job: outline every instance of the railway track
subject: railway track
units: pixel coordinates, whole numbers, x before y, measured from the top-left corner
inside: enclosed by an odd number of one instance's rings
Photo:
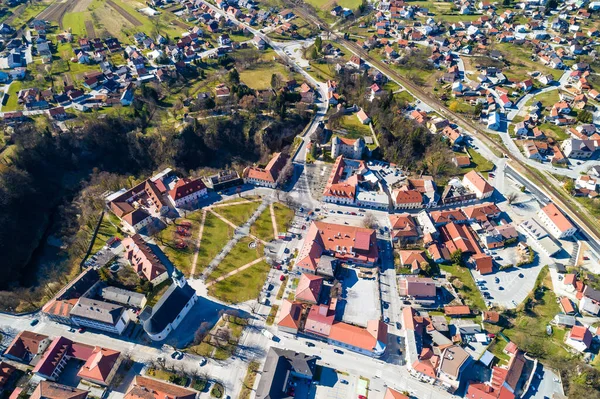
[[[535,172],[531,171],[529,167],[482,131],[470,121],[460,114],[450,111],[441,101],[431,94],[426,92],[420,87],[379,60],[374,58],[354,42],[345,39],[329,29],[328,24],[322,21],[317,17],[296,4],[293,4],[294,12],[302,18],[317,25],[331,37],[340,44],[398,82],[414,95],[428,104],[434,106],[438,112],[484,142],[487,146],[501,153],[510,160],[514,169],[521,173],[534,184],[547,191],[553,201],[559,205],[579,225],[585,227],[592,240],[600,241],[600,230],[599,223],[593,223],[594,217],[587,210],[566,195],[561,189],[557,189],[555,184],[542,178]],[[554,178],[548,175],[548,179]]]

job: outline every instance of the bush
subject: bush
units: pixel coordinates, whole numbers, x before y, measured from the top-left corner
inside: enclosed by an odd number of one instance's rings
[[[211,391],[211,396],[217,398],[222,398],[224,393],[224,387],[219,383],[215,383]]]

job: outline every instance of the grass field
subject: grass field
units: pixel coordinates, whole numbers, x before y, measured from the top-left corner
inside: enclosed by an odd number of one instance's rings
[[[202,211],[198,211],[188,214],[187,218],[178,219],[176,223],[168,225],[165,229],[159,232],[158,239],[160,246],[170,260],[184,275],[189,276],[191,269],[193,258],[196,248],[196,242],[202,215]],[[184,237],[176,234],[177,229],[183,221],[191,223],[191,227],[189,230],[189,236]],[[178,249],[175,244],[181,240],[187,244],[186,248]]]
[[[112,213],[106,212],[104,215],[93,246],[91,253],[94,254],[103,247],[110,238],[115,237],[123,238],[122,234],[118,232],[118,227],[120,222],[116,216]]]
[[[367,136],[371,136],[371,131],[368,125],[364,125],[360,122],[355,114],[349,114],[351,115],[346,115],[340,118],[340,122],[339,129],[345,130],[348,133],[342,136],[344,137],[354,139],[361,137]]]
[[[561,127],[551,123],[545,122],[538,127],[548,136],[560,141],[567,139],[571,136]]]
[[[19,91],[23,88],[23,81],[13,81],[10,85],[9,90],[7,94],[8,98],[5,105],[2,106],[2,111],[4,112],[17,110],[19,108],[18,99],[18,95]]]
[[[263,90],[271,87],[271,80],[272,74],[279,74],[284,82],[286,80],[293,74],[287,70],[285,66],[278,62],[271,61],[262,63],[261,63],[252,68],[244,70],[240,73],[240,80],[250,87],[259,90]]]
[[[231,222],[238,226],[242,225],[248,221],[248,220],[256,210],[260,204],[259,202],[252,202],[250,203],[244,203],[232,206],[224,207],[215,209],[215,212],[219,214]]]
[[[288,230],[294,217],[294,211],[286,206],[278,203],[273,204],[276,221],[278,232],[284,232]]]
[[[259,294],[266,277],[269,271],[270,267],[267,263],[263,261],[245,270],[215,284],[209,287],[209,293],[213,296],[221,300],[231,303],[237,303],[246,301],[251,299],[255,299]]]
[[[228,225],[209,212],[206,216],[202,238],[199,249],[196,270],[196,276],[202,273],[204,269],[210,262],[220,251],[224,245],[231,237],[233,233],[233,229]]]
[[[265,241],[270,241],[274,239],[273,225],[270,210],[268,206],[261,214],[257,219],[255,223],[251,227],[251,233],[261,239]]]
[[[233,249],[232,249],[212,272],[208,277],[208,281],[214,280],[254,260],[263,256],[263,246],[259,242],[255,248],[250,248],[249,245],[253,240],[249,237],[245,237],[240,239]]]
[[[531,352],[532,356],[539,357],[543,359],[552,359],[560,361],[571,357],[565,349],[564,342],[564,338],[567,330],[553,326],[553,335],[549,338],[546,332],[546,327],[556,314],[562,312],[559,306],[556,302],[556,296],[552,290],[552,284],[548,270],[546,268],[541,273],[539,278],[543,281],[542,288],[530,296],[521,307],[517,308],[520,312],[514,321],[514,327],[502,331],[506,336],[524,350]],[[524,305],[526,309],[521,309]]]
[[[526,103],[526,106],[530,106],[534,103],[540,101],[544,107],[548,107],[554,105],[555,103],[560,101],[558,90],[552,90],[545,92],[535,96]]]
[[[482,310],[487,309],[484,300],[473,279],[469,269],[455,265],[440,265],[440,269],[447,273],[448,273],[457,278],[462,284],[461,288],[456,287],[459,294],[465,301],[466,304],[477,309]]]
[[[531,51],[527,48],[520,46],[516,46],[510,43],[495,43],[494,46],[497,50],[501,51],[505,59],[511,62],[510,68],[503,69],[503,72],[507,78],[519,81],[530,72],[539,71],[546,74],[550,74],[557,80],[562,76],[563,71],[547,67],[538,62],[531,60]]]

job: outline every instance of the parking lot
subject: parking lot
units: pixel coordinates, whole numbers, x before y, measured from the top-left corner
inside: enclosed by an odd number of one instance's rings
[[[543,265],[538,262],[536,264],[523,267],[515,267],[486,275],[481,275],[477,272],[472,270],[473,277],[478,284],[483,295],[486,291],[490,295],[489,299],[484,296],[485,301],[490,301],[496,305],[508,308],[515,308],[518,304],[522,302],[533,288],[537,277]]]
[[[334,369],[323,366],[321,371],[320,382],[316,387],[316,393],[315,397],[321,399],[343,399],[355,397],[356,384],[357,376],[351,375],[338,374]]]
[[[368,320],[380,319],[381,312],[378,289],[378,283],[376,279],[367,280],[359,278],[356,269],[347,268],[343,279],[342,300],[338,302],[336,310],[337,316],[345,322],[365,327]]]
[[[375,174],[379,179],[383,179],[386,183],[388,187],[392,187],[396,183],[406,179],[406,176],[400,168],[391,166],[387,163],[375,161],[369,161],[368,166]]]

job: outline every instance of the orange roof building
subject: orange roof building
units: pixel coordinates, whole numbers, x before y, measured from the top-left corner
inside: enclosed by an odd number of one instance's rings
[[[3,361],[0,361],[0,391],[4,390],[6,385],[9,381],[12,375],[16,369],[15,367]]]
[[[30,398],[31,399],[86,399],[88,395],[88,391],[75,388],[69,386],[48,381],[41,381],[36,388]]]
[[[305,322],[304,329],[305,333],[316,335],[320,337],[328,337],[330,333],[334,320],[335,314],[336,300],[333,299],[329,306],[324,304],[312,306],[309,311]]]
[[[484,311],[482,315],[483,321],[489,323],[493,324],[497,324],[500,320],[500,315],[498,312],[494,311]]]
[[[418,226],[414,218],[410,214],[404,213],[406,214],[398,214],[390,215],[389,219],[391,226],[391,235],[394,240],[405,239],[413,239],[419,237],[420,233]]]
[[[401,264],[405,267],[409,267],[412,273],[417,274],[420,272],[422,263],[428,264],[428,261],[423,251],[413,250],[403,250],[399,252]]]
[[[157,284],[167,279],[168,275],[167,270],[165,266],[154,251],[138,233],[130,237],[126,237],[122,242],[125,249],[125,256],[131,265],[138,274],[143,276],[149,281],[154,284]]]
[[[332,224],[323,222],[313,222],[309,228],[303,246],[298,255],[296,265],[302,272],[308,273],[317,274],[319,266],[319,262],[326,256],[330,258],[332,257],[345,262],[351,262],[367,266],[371,266],[378,260],[378,248],[376,242],[375,230],[353,226]]]
[[[111,349],[107,349],[99,347],[95,347],[93,351],[79,371],[77,375],[81,378],[105,386],[109,384],[117,370],[120,363],[120,352]]]
[[[485,274],[489,274],[493,272],[493,261],[492,257],[483,253],[472,255],[471,259],[474,264],[476,269],[479,273],[483,275]]]
[[[47,336],[29,331],[20,331],[15,337],[6,350],[4,356],[9,359],[26,363],[30,363],[37,357],[41,356],[45,349],[50,345],[51,341],[48,336]]]
[[[444,306],[444,313],[448,316],[453,317],[468,316],[471,314],[471,310],[469,306],[463,305],[459,305],[455,306]]]
[[[287,299],[284,299],[281,304],[278,315],[276,321],[278,328],[283,331],[292,333],[296,334],[300,326],[300,322],[302,314],[302,304],[298,302],[293,302]]]
[[[464,175],[462,182],[464,186],[475,193],[478,199],[483,199],[488,198],[494,193],[494,189],[479,173],[473,170]]]
[[[296,290],[296,295],[295,293],[296,300],[310,303],[314,304],[318,303],[320,293],[322,288],[323,278],[319,276],[313,274],[303,273],[300,278]]]
[[[193,204],[203,197],[207,195],[207,189],[204,183],[200,178],[193,180],[187,178],[177,179],[174,187],[168,193],[168,198],[174,206],[178,208],[188,204]]]
[[[560,300],[560,305],[564,313],[568,315],[572,315],[576,313],[574,308],[569,298],[563,296]]]
[[[137,375],[125,395],[124,399],[194,399],[197,395],[196,391],[176,385],[143,376]]]
[[[368,320],[366,329],[345,323],[339,322],[332,325],[328,340],[329,343],[343,347],[368,356],[379,357],[384,353],[387,342],[387,324],[380,320]]]
[[[362,180],[361,174],[366,168],[363,161],[346,159],[341,155],[336,159],[323,193],[323,201],[325,202],[350,205],[355,203],[358,183]]]
[[[289,157],[282,153],[275,153],[268,164],[264,168],[258,167],[247,167],[243,172],[243,177],[245,182],[264,187],[276,188],[279,175],[285,166]]]
[[[572,236],[577,232],[577,228],[572,224],[557,206],[553,203],[550,203],[538,211],[538,216],[540,220],[553,236],[560,239]]]
[[[409,397],[399,392],[388,387],[386,391],[385,395],[383,399],[409,399]]]

